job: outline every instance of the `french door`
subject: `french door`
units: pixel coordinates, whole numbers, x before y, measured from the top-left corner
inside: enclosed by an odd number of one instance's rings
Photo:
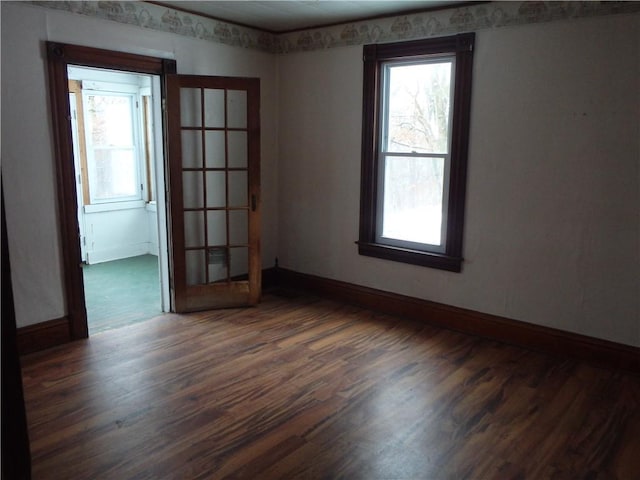
[[[261,287],[260,236],[260,179],[259,78],[216,77],[185,75],[167,75],[167,107],[171,229],[174,305],[176,312],[182,312],[256,304],[259,300]]]

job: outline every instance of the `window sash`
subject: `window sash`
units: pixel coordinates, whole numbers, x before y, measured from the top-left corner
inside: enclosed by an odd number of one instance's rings
[[[418,59],[402,60],[394,60],[381,63],[382,78],[380,100],[381,121],[379,125],[378,186],[378,190],[376,214],[376,232],[375,241],[381,244],[440,253],[444,253],[446,248],[448,199],[449,187],[451,141],[455,77],[455,55],[434,55]],[[442,151],[437,150],[416,152],[394,151],[389,149],[390,144],[391,106],[391,72],[393,68],[432,65],[448,64],[450,70],[449,77],[447,128],[446,148]],[[423,241],[414,241],[385,235],[385,223],[391,215],[385,211],[387,159],[392,157],[444,159],[440,204],[439,242]],[[429,227],[428,220],[417,217],[412,217],[411,221],[421,223],[420,227]]]
[[[396,67],[403,67],[420,66],[442,64],[449,64],[450,71],[449,80],[449,100],[448,105],[447,128],[446,149],[442,151],[423,149],[420,152],[416,151],[410,153],[419,153],[450,154],[451,150],[452,128],[453,122],[455,83],[456,79],[455,74],[456,60],[455,55],[429,55],[417,60],[395,60],[382,62],[380,67],[381,71],[381,81],[380,104],[381,120],[379,123],[380,130],[379,135],[380,142],[379,146],[380,152],[393,152],[388,148],[389,140],[390,111],[391,95],[391,70]]]
[[[136,200],[141,199],[141,188],[139,180],[139,167],[137,153],[135,147],[106,147],[96,146],[88,149],[88,161],[90,184],[90,195],[92,203],[102,203],[107,202]],[[120,183],[122,189],[130,186],[130,193],[121,193],[103,194],[104,191],[112,191],[118,189],[118,184],[113,182],[109,183],[100,184],[101,176],[99,169],[105,166],[109,168],[111,175],[116,176],[123,170],[132,175],[127,175],[128,182],[126,184]],[[120,161],[124,160],[126,164],[118,166],[118,153],[124,154],[124,158],[121,157]],[[98,156],[106,157],[102,160],[105,164],[99,165]]]
[[[377,243],[399,247],[405,247],[414,250],[420,250],[444,253],[446,248],[448,209],[450,162],[450,155],[446,154],[419,154],[384,152],[379,155],[378,164],[378,189],[376,215],[376,231],[375,240]],[[385,211],[385,204],[387,159],[390,157],[396,158],[417,159],[443,159],[442,194],[440,200],[440,225],[439,223],[440,243],[435,243],[426,241],[422,242],[413,241],[384,235],[385,229],[385,215],[389,213]],[[421,227],[424,227],[424,222],[422,222]]]
[[[124,91],[114,91],[92,90],[87,89],[82,91],[84,104],[86,129],[87,166],[89,181],[89,199],[91,204],[121,202],[142,199],[144,193],[141,179],[145,176],[141,170],[140,145],[139,119],[136,105],[138,98],[137,94]],[[131,126],[131,141],[116,145],[94,143],[91,115],[89,113],[89,97],[97,97],[121,97],[129,99],[129,122]],[[103,189],[99,187],[99,176],[96,158],[97,152],[132,152],[133,167],[131,172],[134,178],[130,181],[135,187],[130,194],[99,195]]]

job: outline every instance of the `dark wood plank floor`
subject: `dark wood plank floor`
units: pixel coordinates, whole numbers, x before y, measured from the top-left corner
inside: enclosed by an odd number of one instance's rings
[[[267,295],[259,307],[185,315],[169,315],[23,358],[23,376],[35,479],[207,479],[220,478],[473,479],[541,478],[640,479],[640,378],[631,374],[602,369],[379,314],[356,307],[305,296]]]

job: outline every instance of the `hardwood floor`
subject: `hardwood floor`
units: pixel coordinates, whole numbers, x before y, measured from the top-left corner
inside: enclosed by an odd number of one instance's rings
[[[284,479],[445,479],[640,478],[640,376],[561,359],[308,296],[268,294],[258,307],[184,315],[169,315],[22,358],[34,479],[212,479],[217,478]]]

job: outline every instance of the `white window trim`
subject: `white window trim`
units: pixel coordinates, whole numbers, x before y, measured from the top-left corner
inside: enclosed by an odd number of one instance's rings
[[[146,204],[144,200],[137,200],[133,201],[112,202],[108,203],[101,203],[86,205],[84,207],[84,213],[88,214],[91,213],[97,213],[111,211],[123,210],[141,208],[145,208]]]
[[[131,105],[131,117],[133,129],[133,141],[132,148],[134,152],[136,167],[136,183],[139,187],[135,195],[104,198],[95,197],[96,187],[96,176],[94,156],[94,148],[89,133],[86,138],[87,156],[87,165],[89,181],[89,200],[92,205],[108,203],[128,202],[146,198],[146,178],[143,157],[142,135],[140,131],[142,119],[140,109],[141,101],[140,86],[131,84],[121,84],[91,81],[83,81],[82,99],[85,112],[89,112],[88,103],[88,96],[95,95],[129,96],[132,100]],[[85,114],[85,131],[90,133],[89,122],[89,114]]]

